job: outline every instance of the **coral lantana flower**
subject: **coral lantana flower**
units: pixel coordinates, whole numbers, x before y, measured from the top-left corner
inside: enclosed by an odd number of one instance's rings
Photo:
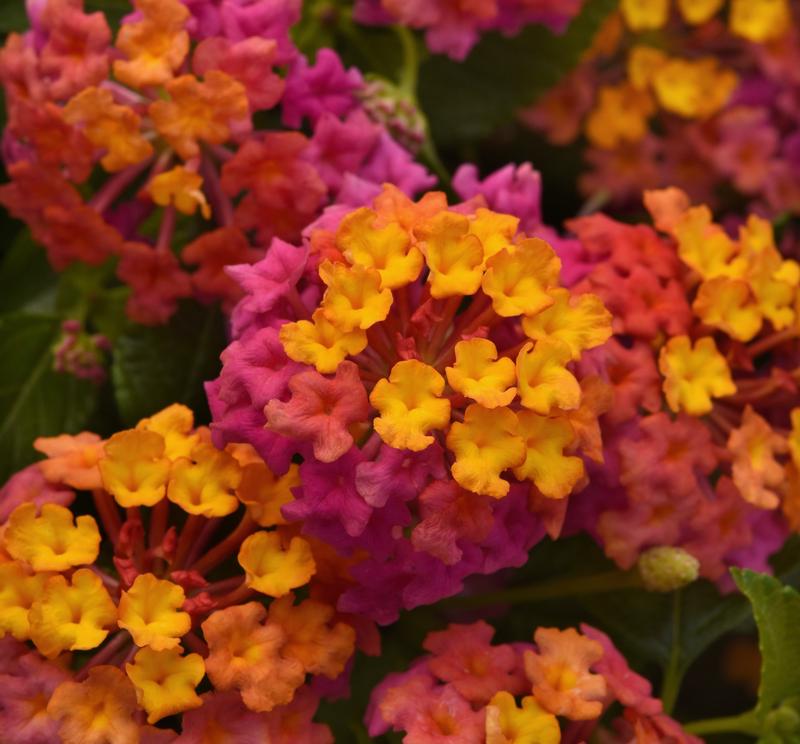
[[[602,701],[606,694],[606,683],[602,676],[589,672],[590,667],[602,657],[603,649],[599,643],[583,636],[570,627],[563,631],[553,628],[538,628],[534,636],[538,651],[526,651],[524,655],[526,673],[532,684],[535,697],[545,709],[557,715],[562,715],[574,720],[583,720],[597,717],[602,709]]]

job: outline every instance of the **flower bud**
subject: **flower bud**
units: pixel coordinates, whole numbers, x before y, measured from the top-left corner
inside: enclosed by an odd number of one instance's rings
[[[647,589],[652,591],[667,592],[673,591],[681,588],[696,580],[698,576],[699,564],[698,560],[684,549],[670,546],[658,546],[645,551],[639,558],[638,568],[644,584]]]
[[[365,110],[372,120],[384,126],[395,139],[411,152],[417,152],[424,142],[426,128],[423,116],[414,102],[397,87],[388,81],[371,76],[365,83],[359,94]]]

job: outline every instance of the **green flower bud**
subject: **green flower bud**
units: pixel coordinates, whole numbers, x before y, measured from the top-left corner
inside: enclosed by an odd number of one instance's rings
[[[664,546],[658,546],[647,550],[639,557],[638,568],[644,584],[647,589],[652,591],[669,592],[679,589],[698,579],[699,565],[698,560],[684,549],[676,547]]]

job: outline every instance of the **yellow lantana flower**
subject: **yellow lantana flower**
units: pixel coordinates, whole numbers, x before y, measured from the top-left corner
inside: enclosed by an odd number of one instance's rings
[[[167,498],[190,514],[203,516],[208,518],[225,516],[237,510],[239,504],[235,492],[241,481],[241,469],[235,458],[226,452],[219,451],[210,444],[200,443],[192,452],[192,458],[180,458],[172,466],[167,492]]]
[[[551,306],[534,315],[522,319],[523,330],[528,337],[536,341],[547,339],[555,339],[566,344],[569,349],[573,360],[579,359],[582,351],[600,346],[608,340],[612,334],[612,317],[600,298],[592,294],[573,296],[568,289],[558,288],[549,292],[553,302]]]
[[[358,265],[352,266],[324,260],[319,268],[319,276],[327,287],[321,307],[327,319],[345,332],[358,328],[365,330],[386,319],[392,304],[392,292],[387,288],[382,288],[381,276],[376,269]]]
[[[635,89],[632,84],[625,83],[615,86],[601,86],[595,107],[586,119],[585,128],[586,135],[593,145],[606,149],[613,149],[626,142],[637,142],[643,139],[648,130],[648,117],[654,113],[655,107],[652,97],[647,91]]]
[[[28,565],[20,561],[11,561],[4,563],[0,563],[0,639],[9,634],[19,641],[24,641],[30,639],[30,632],[29,611],[34,602],[41,597],[48,575],[43,573],[34,573]]]
[[[163,437],[154,431],[140,430],[128,430],[113,435],[105,445],[106,456],[99,463],[100,471],[105,489],[113,495],[118,504],[124,508],[139,506],[153,506],[164,498],[170,470],[170,462],[165,456],[165,442]]]
[[[386,443],[395,448],[416,451],[424,450],[435,440],[428,432],[432,430],[444,428],[450,420],[450,400],[440,397],[444,389],[444,378],[432,367],[417,360],[405,360],[394,365],[388,379],[384,378],[378,381],[370,395],[370,402],[381,414],[374,421],[375,430]]]
[[[137,576],[132,586],[126,591],[122,592],[119,603],[119,626],[129,631],[137,646],[148,646],[157,651],[174,648],[179,645],[179,639],[191,629],[191,618],[189,614],[180,610],[186,597],[182,587],[170,581],[159,579],[150,573]]]
[[[553,300],[547,291],[558,284],[561,263],[551,246],[544,241],[537,238],[530,238],[522,241],[512,249],[505,248],[490,258],[486,264],[486,270],[482,282],[483,291],[491,298],[494,311],[502,317],[512,317],[520,315],[532,315],[553,304]]]
[[[281,513],[281,507],[294,499],[292,489],[300,486],[299,466],[293,462],[286,473],[278,477],[261,461],[245,465],[242,472],[242,479],[237,494],[240,500],[246,507],[251,518],[261,527],[270,527],[287,523]]]
[[[309,543],[301,537],[292,537],[288,547],[284,549],[279,533],[261,530],[251,535],[242,543],[238,556],[239,563],[246,572],[246,585],[257,591],[272,597],[282,597],[293,589],[306,585],[315,572],[316,567]]]
[[[327,318],[322,308],[318,308],[313,314],[311,321],[302,319],[298,321],[285,323],[280,329],[279,338],[288,357],[297,362],[313,365],[322,374],[334,373],[339,365],[346,357],[360,353],[367,345],[366,332],[357,327],[350,330],[344,330]]]
[[[792,21],[790,7],[788,0],[732,0],[730,11],[730,28],[733,33],[756,43],[762,43],[783,36],[792,26]]]
[[[197,173],[189,170],[183,166],[175,166],[170,170],[159,174],[152,179],[147,186],[147,191],[155,204],[165,207],[173,204],[177,211],[187,215],[193,215],[199,207],[204,218],[209,219],[211,215],[211,211],[202,189],[203,178]]]
[[[788,441],[789,452],[793,461],[795,466],[800,470],[800,408],[794,408],[791,412],[791,432]]]
[[[716,113],[726,104],[738,83],[738,76],[731,70],[721,68],[716,58],[709,57],[696,60],[671,59],[656,71],[653,81],[653,86],[660,105],[667,111],[689,118],[704,119]]]
[[[437,299],[459,295],[472,295],[479,289],[483,272],[484,250],[480,240],[470,232],[470,221],[466,216],[446,211],[438,214],[414,230],[422,245],[422,249],[430,272],[429,279],[431,296]]]
[[[520,411],[517,415],[519,423],[519,434],[525,443],[526,455],[523,463],[514,468],[514,474],[520,480],[531,480],[543,495],[550,498],[563,498],[569,494],[577,483],[585,474],[582,458],[564,454],[564,449],[574,442],[575,435],[570,423],[562,418],[548,418],[529,411]]]
[[[644,45],[636,45],[630,51],[627,62],[627,71],[628,79],[632,86],[638,90],[645,90],[649,88],[657,71],[668,59],[667,55],[659,49]]]
[[[473,492],[498,498],[507,495],[511,484],[500,477],[504,470],[520,465],[525,460],[525,443],[518,433],[519,427],[517,418],[513,411],[507,408],[488,409],[474,403],[465,409],[464,423],[454,422],[446,437],[447,446],[456,457],[451,471],[454,478],[462,487]]]
[[[682,16],[687,23],[694,25],[698,25],[706,22],[712,18],[723,6],[725,0],[678,0],[678,7]]]
[[[709,337],[700,338],[693,347],[688,336],[682,335],[670,339],[661,350],[659,357],[659,369],[665,378],[663,388],[670,408],[674,411],[684,410],[691,415],[698,416],[708,413],[712,408],[712,398],[735,394],[736,390],[728,365],[724,358],[718,351],[713,339]]]
[[[536,342],[535,347],[532,342],[524,345],[517,356],[516,367],[520,400],[523,406],[541,415],[549,416],[555,407],[565,411],[577,409],[580,405],[581,389],[577,379],[566,367],[572,358],[570,347],[565,343],[557,339],[545,339]]]
[[[185,405],[173,404],[150,417],[143,419],[137,424],[136,429],[154,432],[163,437],[165,445],[164,454],[167,459],[172,460],[190,456],[192,450],[200,440],[199,432],[193,432],[194,424],[194,415],[192,410]]]
[[[495,694],[486,708],[486,744],[559,744],[561,737],[560,727],[556,717],[542,708],[533,696],[523,697],[521,709],[517,705],[514,697],[510,692],[502,691]]]
[[[693,311],[705,324],[723,331],[733,338],[743,342],[752,340],[762,328],[763,319],[752,292],[747,282],[743,280],[724,277],[716,277],[701,284],[692,307]]]
[[[396,222],[391,222],[380,228],[375,227],[378,216],[375,211],[367,208],[361,208],[345,217],[337,230],[336,244],[339,249],[351,263],[375,269],[380,275],[382,289],[394,289],[404,286],[417,279],[424,264],[423,256],[419,249],[411,244],[411,236]]]
[[[36,571],[64,571],[75,566],[90,564],[96,560],[99,552],[100,536],[96,521],[92,516],[85,515],[75,518],[70,510],[57,504],[44,504],[41,508],[41,514],[37,516],[37,505],[29,502],[19,505],[10,515],[4,535],[5,549],[15,559],[27,562]]]
[[[65,650],[88,650],[99,646],[108,635],[108,629],[117,622],[117,609],[99,577],[90,569],[80,568],[72,576],[70,582],[62,575],[51,576],[47,579],[40,597],[34,601],[29,614],[31,638],[39,651],[48,658],[53,658]]]
[[[447,380],[452,388],[475,401],[486,408],[492,408],[509,405],[516,395],[516,387],[512,387],[516,380],[515,363],[507,357],[498,358],[498,351],[494,343],[487,339],[475,338],[458,342],[455,346],[456,365],[446,368]]]
[[[205,675],[205,666],[202,658],[198,653],[182,656],[183,650],[179,647],[158,651],[148,648],[142,648],[136,653],[133,662],[125,664],[125,671],[135,687],[139,702],[148,714],[148,723],[153,724],[165,717],[202,706],[202,700],[196,693],[195,689]]]
[[[720,276],[735,278],[743,277],[747,268],[746,262],[738,256],[738,247],[722,229],[714,223],[711,213],[706,205],[688,208],[677,220],[673,232],[678,244],[678,253],[682,261],[692,268],[704,279],[710,279]]]
[[[669,18],[670,0],[621,0],[620,10],[627,26],[634,31],[641,31],[662,28]]]
[[[510,246],[519,226],[519,218],[506,214],[499,213],[483,208],[478,208],[475,213],[475,217],[471,220],[469,229],[471,234],[476,236],[480,240],[483,247],[483,253],[484,263],[491,257],[505,248]]]

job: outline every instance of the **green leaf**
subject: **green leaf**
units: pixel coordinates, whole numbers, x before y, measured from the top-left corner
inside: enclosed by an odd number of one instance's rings
[[[759,646],[762,658],[761,679],[759,690],[759,700],[756,710],[759,715],[764,716],[785,699],[800,695],[800,594],[792,588],[784,585],[776,578],[748,570],[733,569],[732,574],[739,588],[750,601],[759,633]]]
[[[588,0],[582,11],[563,35],[556,35],[539,25],[528,26],[516,36],[509,38],[497,33],[487,34],[464,62],[457,62],[440,55],[431,56],[421,68],[419,96],[423,110],[428,118],[434,140],[439,145],[476,141],[488,135],[500,124],[513,120],[514,114],[519,108],[532,103],[576,65],[581,55],[588,47],[603,21],[618,5],[618,0]]]
[[[23,229],[8,248],[0,261],[0,313],[25,310],[52,314],[55,304],[58,276],[49,265],[44,249],[33,241],[28,230]]]
[[[0,482],[4,482],[7,477],[37,457],[31,443],[36,437],[78,432],[86,426],[97,404],[101,389],[91,383],[53,370],[52,348],[60,334],[60,320],[56,317],[17,313],[0,317],[0,431]]]
[[[172,403],[183,403],[191,407],[200,418],[207,418],[207,406],[202,382],[215,378],[219,370],[219,356],[226,343],[223,318],[217,307],[204,307],[186,302],[168,325],[157,327],[136,327],[120,336],[115,343],[111,374],[114,396],[123,422],[128,426]]]
[[[0,16],[0,34],[6,34],[12,32],[20,32],[26,30],[28,26],[28,22],[25,4],[22,0],[12,0],[14,1],[5,3]]]

